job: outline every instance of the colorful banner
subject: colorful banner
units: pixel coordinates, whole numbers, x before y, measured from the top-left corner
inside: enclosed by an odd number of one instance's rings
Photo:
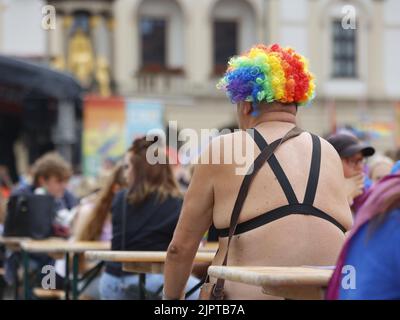
[[[112,98],[105,98],[89,97],[85,99],[84,110],[83,150],[84,162],[83,170],[85,176],[98,176],[101,170],[106,167],[110,161],[114,162],[120,158],[124,153],[126,149],[125,132],[125,103],[124,99],[116,97]]]
[[[161,103],[156,101],[134,100],[127,100],[126,109],[126,140],[129,146],[136,137],[146,135],[150,130],[157,129],[164,129],[164,109]]]
[[[367,133],[370,139],[377,139],[389,137],[392,137],[394,133],[395,129],[395,123],[391,122],[386,122],[380,121],[382,122],[368,122],[363,124],[359,127],[358,128],[359,130]]]
[[[84,162],[83,171],[85,176],[99,176],[102,170],[106,170],[122,157],[131,144],[134,138],[145,135],[152,129],[164,129],[164,110],[163,106],[160,102],[154,101],[136,100],[117,97],[110,98],[86,97],[84,107],[83,153]]]

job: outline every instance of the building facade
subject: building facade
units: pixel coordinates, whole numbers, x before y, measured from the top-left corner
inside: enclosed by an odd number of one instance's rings
[[[311,106],[301,109],[299,115],[301,127],[322,135],[341,125],[351,125],[361,130],[369,130],[374,133],[373,144],[383,151],[398,145],[399,131],[398,127],[400,92],[400,62],[397,55],[400,50],[400,1],[394,0],[200,0],[98,0],[88,1],[66,0],[48,0],[47,4],[53,5],[57,11],[56,28],[45,32],[47,38],[46,55],[57,66],[74,72],[90,90],[99,90],[109,82],[111,90],[116,94],[130,97],[161,100],[166,108],[166,120],[178,121],[179,128],[221,128],[235,122],[235,106],[231,105],[223,93],[215,88],[228,57],[244,51],[256,43],[275,43],[292,47],[309,58],[311,71],[315,74],[317,87],[316,98]],[[0,49],[5,47],[4,34],[0,38]],[[347,30],[342,25],[351,26]]]

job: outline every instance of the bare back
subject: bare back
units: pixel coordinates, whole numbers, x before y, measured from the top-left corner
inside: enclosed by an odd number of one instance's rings
[[[313,216],[298,214],[293,214],[234,236],[230,247],[228,265],[265,266],[334,265],[346,235],[335,225],[326,220]],[[333,148],[325,140],[321,139],[321,164],[317,188],[313,205],[333,218],[348,230],[352,223],[351,213],[343,189],[344,178],[340,160]],[[274,154],[288,179],[299,202],[304,199],[310,172],[313,146],[311,135],[306,132],[283,144]],[[288,205],[288,201],[274,173],[266,163],[254,178],[239,218],[239,223],[245,222],[279,207]],[[237,164],[222,164],[214,171],[213,184],[214,195],[213,222],[217,229],[228,228],[233,207],[244,175],[236,175]],[[228,299],[264,299],[269,297],[253,287],[227,281],[225,287]],[[284,136],[294,125],[289,123],[270,122],[256,128],[268,143]],[[218,148],[232,144],[237,146],[237,142],[249,143],[248,139],[252,140],[251,136],[243,131],[221,137],[222,143]],[[222,237],[220,241],[220,250],[212,264],[221,264],[226,248],[228,237]],[[251,164],[261,151],[253,141],[254,149],[253,159],[247,162]]]

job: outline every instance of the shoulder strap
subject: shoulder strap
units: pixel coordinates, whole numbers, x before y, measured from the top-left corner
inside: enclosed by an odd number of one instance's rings
[[[321,143],[319,137],[315,135],[311,134],[312,138],[313,148],[312,155],[312,159],[310,169],[309,177],[306,190],[305,197],[303,202],[304,204],[313,205],[315,198],[319,180],[321,161]]]
[[[239,216],[248,193],[249,188],[254,178],[260,169],[265,163],[273,154],[278,147],[283,143],[287,141],[300,135],[304,131],[297,127],[293,127],[284,137],[273,142],[265,148],[262,151],[258,156],[254,162],[248,173],[244,178],[239,191],[232,213],[231,218],[229,230],[229,237],[226,251],[222,266],[227,266],[228,254],[230,245],[232,237],[235,231],[236,227],[238,223]],[[225,280],[223,279],[218,279],[214,289],[214,295],[217,297],[222,297]]]
[[[289,180],[281,166],[279,162],[273,153],[269,159],[268,158],[268,163],[270,167],[278,181],[286,197],[289,204],[297,204],[299,203],[297,199],[296,195]],[[254,129],[254,140],[261,151],[268,146],[268,144],[263,137],[258,131],[259,130]]]

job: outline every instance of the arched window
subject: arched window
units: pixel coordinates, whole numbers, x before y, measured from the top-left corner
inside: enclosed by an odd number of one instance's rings
[[[219,75],[225,71],[227,60],[232,56],[241,53],[256,43],[256,16],[253,8],[247,1],[239,0],[219,0],[215,5],[212,11],[213,13],[212,19],[213,27],[213,52],[214,74]]]
[[[178,73],[182,71],[184,61],[183,30],[183,16],[182,11],[177,2],[173,0],[145,0],[140,4],[138,13],[140,49],[138,53],[140,58],[140,71],[147,73]]]

